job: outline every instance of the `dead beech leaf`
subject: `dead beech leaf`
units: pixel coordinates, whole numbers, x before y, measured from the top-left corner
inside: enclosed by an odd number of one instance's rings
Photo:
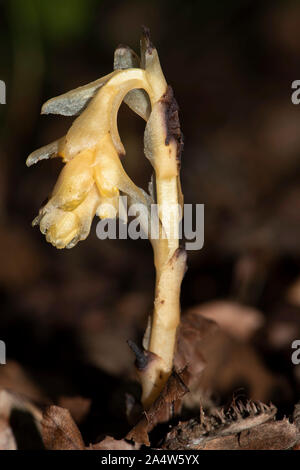
[[[47,450],[83,450],[85,447],[81,434],[70,413],[69,410],[54,405],[48,407],[43,416],[42,423],[42,435],[45,446]]]
[[[205,318],[215,321],[220,326],[223,331],[240,340],[244,341],[249,340],[252,335],[264,324],[264,317],[258,310],[235,302],[223,301],[215,301],[206,303],[197,307],[193,307],[190,311],[196,311]]]
[[[106,436],[101,442],[94,444],[90,444],[90,446],[86,448],[88,449],[86,450],[138,450],[138,446],[130,444],[130,443],[123,439],[121,440],[117,440],[110,436]]]
[[[196,315],[188,313],[183,316],[179,327],[177,343],[174,359],[174,365],[176,370],[181,370],[185,368],[185,373],[186,383],[188,387],[200,376],[206,364],[205,358],[203,356],[203,342],[204,338],[208,338],[213,335],[219,329],[215,322],[205,319],[200,315]]]
[[[140,421],[136,424],[126,437],[127,440],[131,440],[138,444],[142,444],[150,447],[150,443],[148,433],[159,423],[167,422],[178,412],[183,396],[189,391],[185,383],[185,370],[180,373],[172,373],[161,393],[152,405],[149,410],[143,412],[143,416]]]
[[[265,402],[270,400],[275,386],[279,384],[278,380],[266,369],[255,350],[250,344],[239,341],[225,332],[213,321],[203,317],[199,311],[192,310],[183,315],[178,334],[177,349],[174,360],[175,368],[181,368],[185,362],[187,366],[187,384],[191,393],[185,397],[184,404],[189,407],[199,406],[199,402],[204,400],[210,401],[209,397],[212,391],[219,395],[230,393],[233,387],[237,388],[240,383],[249,387],[249,395],[251,399]]]

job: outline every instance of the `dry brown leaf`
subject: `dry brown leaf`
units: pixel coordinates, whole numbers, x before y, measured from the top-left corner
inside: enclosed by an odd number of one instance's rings
[[[177,345],[174,358],[174,365],[176,370],[182,370],[185,368],[186,383],[189,388],[199,377],[207,364],[203,355],[203,339],[214,335],[218,328],[215,322],[205,319],[201,316],[187,313],[183,316],[179,327]]]
[[[145,411],[141,419],[126,436],[126,439],[131,440],[138,444],[150,445],[148,434],[158,423],[168,422],[178,411],[181,405],[183,396],[189,391],[185,384],[185,371],[178,374],[174,372],[169,378],[161,393],[152,405],[149,410]]]
[[[191,311],[196,312],[205,318],[215,321],[221,328],[225,332],[237,339],[244,341],[249,340],[258,329],[262,327],[264,320],[262,313],[255,309],[235,302],[223,301],[214,301],[192,308]]]
[[[56,406],[49,406],[44,413],[42,421],[42,435],[45,446],[47,450],[83,450],[85,447],[81,434],[70,413],[69,410]]]
[[[192,393],[184,398],[185,405],[189,407],[199,406],[199,402],[205,399],[208,404],[211,393],[223,395],[231,392],[233,388],[237,388],[239,384],[248,386],[250,398],[254,400],[270,401],[273,388],[279,383],[268,371],[251,345],[237,340],[225,332],[213,321],[203,317],[198,311],[192,310],[183,315],[179,330],[177,346],[174,362],[176,368],[181,368],[183,364],[187,364],[187,385]]]

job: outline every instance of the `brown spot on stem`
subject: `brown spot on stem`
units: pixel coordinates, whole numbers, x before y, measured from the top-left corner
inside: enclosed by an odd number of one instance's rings
[[[159,101],[163,104],[163,110],[165,117],[165,121],[167,132],[165,143],[167,146],[173,138],[175,140],[177,147],[177,158],[178,166],[180,166],[181,159],[181,155],[183,148],[183,135],[180,128],[180,124],[178,112],[179,111],[179,107],[175,98],[172,87],[168,85],[166,92]]]

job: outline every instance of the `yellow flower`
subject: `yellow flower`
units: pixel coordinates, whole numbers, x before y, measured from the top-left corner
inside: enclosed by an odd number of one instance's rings
[[[116,187],[110,184],[108,171],[105,168],[105,158],[103,159],[102,166],[96,162],[97,158],[97,152],[88,149],[82,151],[71,160],[67,162],[61,172],[50,199],[44,207],[42,207],[37,218],[33,221],[33,225],[39,224],[41,232],[46,235],[46,240],[58,248],[72,248],[79,240],[83,240],[88,236],[93,218],[97,211],[101,218],[109,215],[107,209],[102,208],[102,206],[112,206],[117,207],[119,191]],[[110,164],[108,169],[111,170]]]
[[[33,221],[33,225],[39,224],[41,232],[46,235],[46,240],[58,248],[72,248],[79,240],[83,240],[88,236],[93,218],[100,203],[99,195],[95,185],[93,185],[84,199],[71,210],[65,210],[59,207],[54,207],[52,197],[49,201],[41,210],[37,218]]]
[[[160,67],[157,53],[150,43],[146,46],[142,40],[141,51],[141,61],[131,49],[122,46],[116,50],[114,66],[116,70],[110,74],[89,84],[50,100],[43,105],[42,112],[69,115],[80,114],[73,123],[66,136],[32,153],[26,161],[29,166],[43,159],[60,156],[65,163],[49,201],[40,211],[33,224],[38,225],[48,241],[58,248],[71,248],[80,240],[85,239],[88,235],[93,217],[97,214],[102,218],[109,217],[113,214],[117,214],[120,191],[128,196],[131,202],[137,202],[149,206],[151,197],[135,185],[124,170],[120,159],[125,153],[117,128],[117,114],[123,100],[139,115],[150,123],[149,131],[145,133],[148,141],[144,143],[146,154],[156,170],[155,162],[149,149],[149,143],[163,148],[166,140],[165,131],[158,135],[151,133],[151,111],[157,108],[156,103],[166,91],[166,83]],[[162,122],[163,131],[166,125]],[[109,205],[116,210],[108,209]]]

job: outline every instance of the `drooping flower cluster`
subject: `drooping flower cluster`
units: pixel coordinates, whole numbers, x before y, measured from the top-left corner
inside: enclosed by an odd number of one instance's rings
[[[118,199],[120,190],[133,200],[146,204],[147,194],[135,185],[123,169],[120,158],[125,153],[117,128],[117,115],[119,107],[124,98],[128,105],[138,114],[146,120],[149,118],[151,106],[149,96],[154,96],[147,78],[147,70],[135,67],[141,63],[132,50],[123,46],[116,49],[114,66],[116,70],[103,78],[46,102],[41,111],[45,114],[51,113],[67,115],[79,114],[66,136],[32,153],[27,160],[28,167],[42,159],[60,156],[65,163],[49,200],[45,206],[41,208],[38,215],[33,221],[33,225],[39,225],[47,240],[58,248],[71,248],[88,236],[93,218],[96,214],[101,218],[116,217],[118,209]],[[107,208],[115,208],[114,212]],[[142,53],[146,54],[145,48]]]

